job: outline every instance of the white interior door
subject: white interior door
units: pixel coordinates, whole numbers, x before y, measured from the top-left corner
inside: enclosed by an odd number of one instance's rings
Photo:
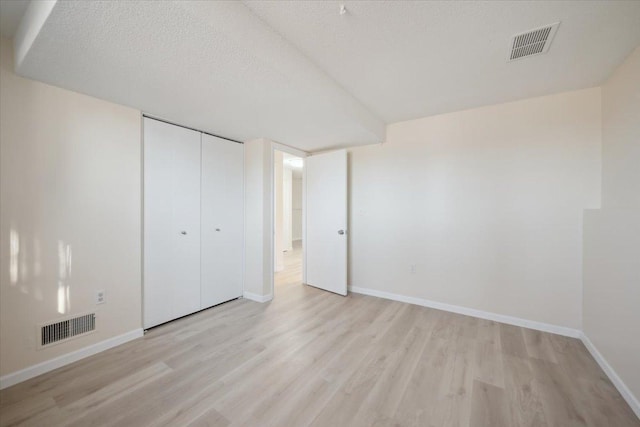
[[[333,152],[310,156],[305,159],[305,171],[304,184],[306,188],[306,237],[305,248],[306,280],[307,284],[342,295],[347,295],[347,150],[339,150]]]
[[[202,230],[201,259],[201,308],[206,308],[242,296],[243,258],[243,172],[244,156],[243,145],[209,135],[202,134],[202,155],[201,224]]]
[[[200,309],[200,156],[201,133],[151,119],[144,118],[144,327],[148,328],[188,314]]]

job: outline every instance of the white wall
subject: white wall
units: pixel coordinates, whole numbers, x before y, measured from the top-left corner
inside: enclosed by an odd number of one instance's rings
[[[3,376],[99,342],[141,328],[141,119],[138,111],[19,77],[14,74],[11,43],[2,38],[0,56],[0,246],[2,254],[0,272],[0,372]],[[37,324],[94,310],[98,313],[96,333],[36,351]],[[106,303],[97,307],[94,302],[95,292],[100,289],[106,290]]]
[[[594,88],[398,123],[388,126],[386,143],[350,150],[350,285],[444,303],[566,327],[580,329],[582,320],[582,209],[599,207],[601,131],[600,88]]]
[[[274,174],[274,200],[275,206],[274,235],[274,272],[282,271],[284,268],[284,253],[285,247],[284,234],[284,212],[283,189],[283,177],[284,173],[283,162],[283,152],[275,150],[273,154]]]
[[[584,229],[584,332],[635,397],[635,410],[640,411],[640,305],[640,47],[631,55],[616,71],[602,88],[602,147],[603,169],[602,210],[586,211]]]
[[[288,251],[292,250],[293,217],[292,216],[293,212],[292,201],[292,182],[293,176],[292,171],[289,167],[284,167],[283,172],[282,188],[283,216],[283,234],[284,250]]]
[[[273,217],[271,195],[271,159],[272,141],[260,138],[245,143],[245,252],[244,286],[245,296],[267,297],[271,292],[270,285],[271,281],[270,277],[272,258],[271,240],[268,235],[271,231],[271,222]]]
[[[292,240],[302,240],[302,178],[301,173],[294,173],[292,183]]]

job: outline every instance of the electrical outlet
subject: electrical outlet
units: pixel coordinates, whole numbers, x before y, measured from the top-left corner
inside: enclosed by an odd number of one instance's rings
[[[416,265],[414,264],[410,266],[410,273],[412,274],[416,274]]]
[[[106,302],[106,298],[105,291],[103,290],[98,290],[100,291],[96,291],[96,304],[102,304]]]

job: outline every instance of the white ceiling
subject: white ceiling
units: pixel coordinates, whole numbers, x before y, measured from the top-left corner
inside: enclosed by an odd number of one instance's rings
[[[564,91],[600,85],[640,42],[640,1],[508,1],[486,2],[425,1],[409,2],[387,1],[319,1],[282,2],[280,1],[246,1],[253,11],[290,41],[370,109],[388,123]],[[506,63],[510,40],[513,35],[558,21],[562,21],[547,54]],[[346,5],[347,13],[339,16],[340,3]]]
[[[121,1],[57,1],[49,14],[27,11],[25,17],[44,15],[41,25],[35,18],[33,25],[40,27],[34,32],[19,30],[16,37],[18,57],[17,72],[24,76],[140,109],[145,113],[226,137],[242,140],[265,137],[309,151],[330,147],[380,142],[384,139],[385,124],[294,47],[264,23],[241,2]],[[30,38],[18,39],[21,33],[36,33],[32,44]],[[32,2],[30,8],[46,9],[44,3]]]
[[[0,34],[6,38],[12,38],[29,3],[29,0],[0,0]]]
[[[552,1],[470,2],[332,1],[158,2],[136,1],[106,2],[58,1],[44,22],[35,29],[33,42],[16,40],[25,53],[15,68],[22,75],[133,107],[182,124],[236,139],[268,138],[308,151],[383,141],[385,123],[599,85],[640,42],[640,1]],[[508,44],[512,35],[561,20],[561,24],[549,51],[543,55],[507,63]],[[346,3],[347,14],[339,15],[339,6]]]

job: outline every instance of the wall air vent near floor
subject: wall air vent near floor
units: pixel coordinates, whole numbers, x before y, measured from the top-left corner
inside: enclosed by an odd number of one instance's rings
[[[95,331],[96,325],[96,313],[91,313],[78,316],[53,323],[48,323],[40,326],[39,348],[65,341],[78,336],[87,334]]]
[[[523,58],[545,53],[547,52],[560,23],[560,21],[552,24],[515,35],[512,39],[510,45],[510,52],[507,60],[508,62]]]

